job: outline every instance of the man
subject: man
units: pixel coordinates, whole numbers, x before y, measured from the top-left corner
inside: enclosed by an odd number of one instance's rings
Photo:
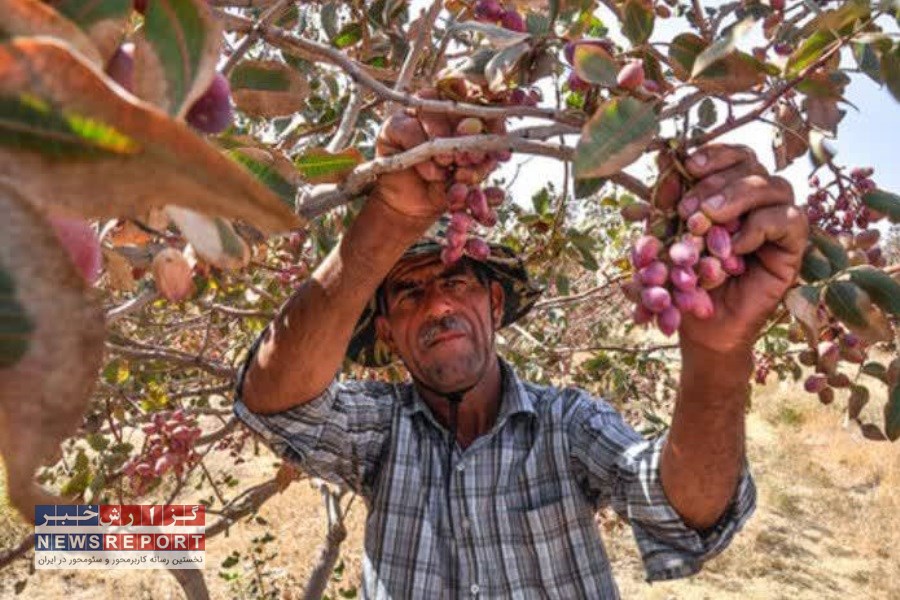
[[[252,350],[239,382],[235,413],[280,455],[314,475],[349,486],[367,501],[363,586],[364,598],[615,598],[619,597],[593,516],[598,507],[610,504],[631,523],[649,581],[688,576],[724,549],[755,508],[755,489],[744,458],[744,411],[748,395],[753,340],[797,274],[806,238],[806,220],[794,206],[791,188],[784,180],[769,176],[746,148],[710,145],[693,154],[686,166],[699,183],[687,193],[698,197],[713,220],[723,223],[743,215],[743,227],[734,240],[736,253],[756,253],[745,274],[715,291],[715,316],[705,322],[686,317],[680,328],[682,371],[679,394],[669,434],[651,442],[641,439],[606,402],[577,389],[558,389],[525,383],[495,354],[494,331],[527,313],[537,293],[511,251],[495,246],[484,264],[465,260],[448,268],[438,258],[439,245],[421,238],[446,210],[440,168],[432,162],[383,177],[340,243],[290,299]],[[388,120],[379,137],[378,151],[385,155],[412,147],[450,125],[400,114]],[[372,366],[399,357],[414,383],[400,384],[336,380],[345,356]]]

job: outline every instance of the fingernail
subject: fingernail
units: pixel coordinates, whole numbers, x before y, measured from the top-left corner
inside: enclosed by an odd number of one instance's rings
[[[717,194],[706,199],[703,203],[704,207],[710,210],[716,210],[720,209],[723,205],[725,201],[724,195]]]
[[[696,166],[701,168],[707,164],[708,160],[707,156],[703,153],[697,153],[690,158],[690,162]]]

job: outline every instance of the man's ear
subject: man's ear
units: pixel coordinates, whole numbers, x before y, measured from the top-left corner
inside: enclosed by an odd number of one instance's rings
[[[391,351],[391,352],[395,352],[395,347],[388,320],[382,315],[377,315],[375,319],[376,332],[378,339],[387,344]]]
[[[495,329],[499,329],[503,314],[505,295],[504,288],[499,282],[491,281],[490,286],[490,290],[491,308]]]

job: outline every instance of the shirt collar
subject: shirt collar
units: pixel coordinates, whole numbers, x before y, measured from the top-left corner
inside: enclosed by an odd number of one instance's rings
[[[503,383],[503,395],[497,419],[497,424],[502,424],[506,419],[515,414],[522,413],[536,414],[532,399],[511,365],[498,355]],[[407,414],[412,415],[421,412],[433,419],[430,408],[418,392],[414,384],[408,384],[407,393],[403,394],[403,409]]]

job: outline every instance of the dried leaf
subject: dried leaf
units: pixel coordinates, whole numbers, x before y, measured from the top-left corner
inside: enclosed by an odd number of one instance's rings
[[[105,265],[105,270],[108,278],[107,282],[110,289],[122,292],[133,292],[136,288],[136,282],[133,275],[133,268],[131,264],[124,256],[113,250],[103,249],[103,253]]]
[[[793,316],[801,323],[808,338],[812,333],[812,339],[816,339],[817,334],[822,325],[818,309],[821,288],[814,286],[798,286],[788,291],[784,298],[785,305]]]
[[[450,27],[450,32],[472,31],[484,35],[488,42],[496,49],[500,49],[515,45],[531,38],[530,34],[521,32],[517,32],[494,25],[473,21],[460,22]]]
[[[38,212],[33,203],[8,183],[0,183],[0,271],[12,285],[14,302],[24,308],[33,327],[28,334],[26,352],[11,366],[4,367],[0,385],[0,453],[4,460],[10,497],[13,504],[30,523],[34,518],[34,504],[63,504],[63,499],[48,495],[34,481],[35,471],[42,464],[59,453],[59,443],[76,432],[86,410],[102,357],[105,331],[101,309],[88,299],[86,284],[61,246],[45,218]]]
[[[23,194],[44,206],[54,206],[85,217],[143,217],[150,209],[178,202],[180,206],[227,218],[244,220],[267,234],[299,227],[302,221],[270,191],[186,126],[143,104],[131,102],[120,97],[100,74],[61,43],[49,38],[17,38],[0,47],[0,171],[0,175],[14,181]]]
[[[266,60],[247,60],[236,65],[229,78],[233,99],[238,109],[251,116],[269,118],[294,114],[303,108],[309,93],[309,86],[305,76],[281,62]]]
[[[192,246],[199,257],[215,267],[226,270],[239,269],[247,265],[251,257],[250,250],[247,244],[235,231],[232,225],[226,220],[219,217],[211,217],[191,210],[173,206],[168,206],[166,212]]]
[[[808,97],[804,99],[803,107],[807,114],[807,122],[812,126],[828,132],[833,135],[837,132],[837,126],[846,112],[839,109],[836,100],[830,98]]]

